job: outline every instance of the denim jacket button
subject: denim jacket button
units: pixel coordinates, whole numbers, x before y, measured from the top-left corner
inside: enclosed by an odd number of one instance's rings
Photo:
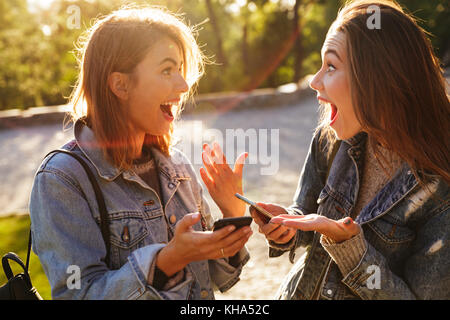
[[[206,290],[201,290],[200,294],[201,296],[201,298],[206,299],[208,296],[208,291]]]
[[[130,238],[130,236],[128,226],[124,226],[122,234],[122,240],[126,242],[129,242]]]
[[[175,223],[177,220],[175,215],[171,215],[170,218],[169,217],[171,223],[174,224],[175,224]]]
[[[168,186],[171,190],[172,189],[175,187],[175,184],[171,182],[168,184]]]

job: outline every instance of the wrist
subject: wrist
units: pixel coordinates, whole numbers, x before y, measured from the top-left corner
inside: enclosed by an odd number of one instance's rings
[[[228,209],[222,209],[221,207],[221,211],[224,218],[239,217],[241,217],[245,215],[245,210],[246,210],[245,206],[241,208],[234,208],[230,210]]]
[[[188,263],[179,257],[175,252],[171,242],[161,250],[160,250],[156,258],[156,266],[162,271],[169,277],[173,276],[176,273],[182,270]]]
[[[231,212],[227,211],[221,211],[222,213],[223,218],[227,218],[242,217],[244,216],[245,212],[244,213],[240,213],[235,211]]]
[[[359,232],[355,234],[352,233],[351,235],[350,233],[345,235],[338,236],[326,234],[323,234],[324,240],[330,243],[341,243],[351,239],[358,234],[359,234]]]

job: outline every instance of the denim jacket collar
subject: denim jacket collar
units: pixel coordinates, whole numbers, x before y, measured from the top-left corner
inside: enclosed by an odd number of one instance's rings
[[[120,170],[104,158],[103,152],[96,139],[93,131],[80,120],[77,120],[74,126],[74,133],[75,139],[79,147],[96,169],[100,177],[111,182],[123,173],[128,176],[129,172],[124,170]],[[178,165],[173,162],[160,151],[152,146],[151,151],[158,169],[164,175],[171,181],[184,180],[190,179],[190,177],[184,166],[185,165]]]
[[[405,163],[403,163],[402,167],[398,170],[394,176],[382,189],[363,210],[356,220],[360,224],[366,223],[385,214],[387,212],[397,203],[401,200],[412,190],[416,187],[418,183],[411,171],[409,166]]]
[[[348,188],[342,185],[342,181],[353,181],[359,186],[366,147],[367,135],[364,131],[344,141],[347,145],[341,145],[340,152],[336,156],[337,166],[334,166],[337,172],[330,172],[329,187],[329,192],[343,195],[350,202],[343,201],[349,205],[345,207],[349,211],[353,209],[356,200],[355,189],[351,187]],[[356,220],[359,224],[366,223],[385,214],[393,206],[407,195],[418,183],[408,164],[404,162],[394,175],[392,179],[378,192],[376,196],[362,211]],[[347,167],[349,171],[338,170]],[[348,162],[347,157],[354,161]],[[348,164],[353,162],[353,168]],[[340,176],[339,173],[345,175],[345,177]]]
[[[367,138],[367,133],[363,132],[360,132],[358,133],[352,137],[348,139],[344,140],[343,141],[352,146],[354,146],[360,143],[361,142],[365,142]]]

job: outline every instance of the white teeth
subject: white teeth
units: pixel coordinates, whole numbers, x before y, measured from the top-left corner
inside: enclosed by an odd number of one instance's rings
[[[162,104],[162,105],[166,105],[175,106],[179,103],[175,102],[165,102],[163,103]]]

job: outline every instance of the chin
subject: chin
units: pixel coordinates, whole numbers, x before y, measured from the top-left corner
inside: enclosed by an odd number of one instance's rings
[[[346,140],[351,138],[357,134],[359,133],[359,131],[351,132],[344,130],[340,129],[342,128],[337,128],[331,127],[337,138],[337,139],[342,140]]]
[[[163,136],[168,134],[169,133],[168,129],[167,131],[162,131],[154,132],[156,131],[149,132],[146,134],[151,135],[157,137]]]
[[[170,125],[166,125],[168,126],[153,126],[145,128],[144,131],[146,134],[156,136],[162,136],[170,133]]]

